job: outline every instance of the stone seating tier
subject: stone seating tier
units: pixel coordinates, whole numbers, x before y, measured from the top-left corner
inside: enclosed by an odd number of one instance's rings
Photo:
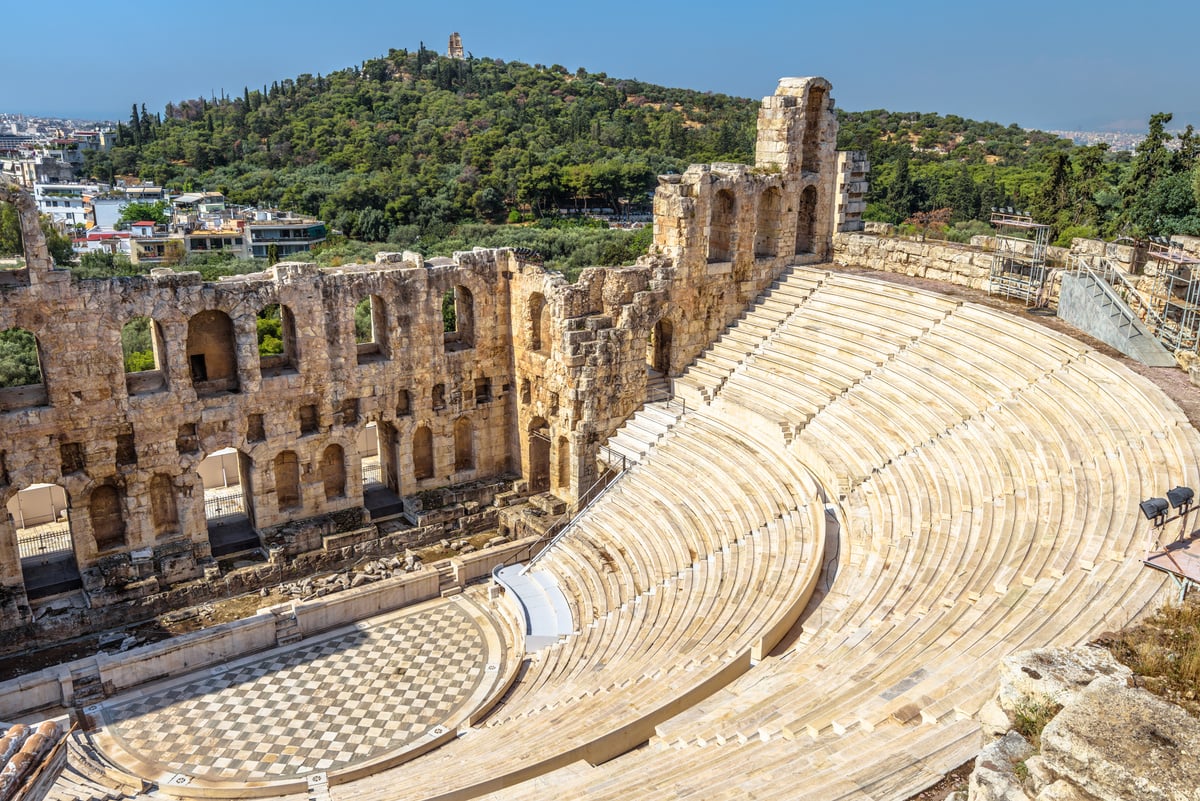
[[[626,429],[631,449],[657,425],[664,432],[638,454],[639,459],[537,564],[535,570],[564,589],[576,629],[533,656],[502,704],[482,724],[418,760],[354,782],[344,792],[365,801],[440,798],[542,799],[660,797],[862,799],[908,797],[974,754],[981,741],[975,716],[994,688],[999,659],[1013,650],[1082,641],[1141,614],[1158,599],[1163,583],[1139,566],[1147,534],[1136,526],[1138,501],[1172,484],[1198,481],[1200,438],[1158,388],[1074,340],[1003,313],[883,281],[794,267],[674,382],[689,408],[681,417],[648,406]]]
[[[852,474],[855,482],[842,501],[835,579],[820,587],[792,644],[711,697],[659,725],[650,745],[590,771],[557,774],[491,798],[628,797],[632,794],[673,795],[688,787],[704,788],[706,797],[796,798],[795,776],[803,774],[805,798],[900,797],[924,785],[918,773],[957,745],[964,757],[978,746],[978,727],[971,720],[995,683],[982,678],[1010,650],[1085,638],[1104,628],[1121,624],[1152,604],[1160,586],[1137,567],[1136,501],[1172,481],[1195,480],[1197,436],[1158,390],[1077,342],[992,310],[895,291],[891,284],[834,275],[823,282],[763,346],[732,371],[706,412],[736,427],[757,416],[769,423],[745,428],[765,433],[793,425],[796,439],[776,456],[813,451]],[[872,351],[860,320],[881,319],[880,347]],[[686,417],[677,441],[690,443]]]

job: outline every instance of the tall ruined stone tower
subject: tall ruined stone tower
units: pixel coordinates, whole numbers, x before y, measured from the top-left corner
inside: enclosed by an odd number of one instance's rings
[[[447,57],[459,60],[464,59],[464,51],[460,34],[454,31],[449,37]]]
[[[756,166],[725,163],[690,166],[683,175],[661,176],[655,199],[655,251],[673,259],[679,276],[691,286],[702,287],[699,307],[674,324],[672,341],[671,367],[686,365],[728,322],[726,310],[741,308],[788,265],[818,263],[828,259],[832,244],[836,158],[835,145],[837,128],[829,82],[819,77],[781,79],[774,95],[764,98],[759,112]]]
[[[777,168],[787,175],[806,173],[815,176],[827,171],[832,166],[837,128],[829,82],[821,77],[781,78],[774,95],[764,98],[759,111],[757,128],[756,165],[761,168]]]

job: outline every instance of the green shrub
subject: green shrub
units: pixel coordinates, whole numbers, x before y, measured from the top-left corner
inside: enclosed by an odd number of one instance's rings
[[[1062,706],[1046,698],[1028,700],[1014,711],[1014,729],[1033,744],[1036,749],[1040,750],[1040,738],[1045,726],[1062,710]]]
[[[1058,247],[1070,247],[1071,243],[1074,238],[1082,238],[1093,239],[1098,238],[1098,232],[1093,227],[1084,225],[1072,225],[1064,228],[1052,244]]]

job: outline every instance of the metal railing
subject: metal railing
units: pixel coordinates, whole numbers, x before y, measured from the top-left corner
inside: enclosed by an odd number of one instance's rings
[[[496,569],[518,563],[530,556],[539,545],[545,545],[530,560],[524,570],[529,570],[540,554],[560,539],[577,517],[593,505],[611,486],[615,484],[626,471],[622,469],[614,472],[610,466],[597,479],[580,497],[575,503],[571,505],[550,524],[543,535],[523,548],[516,551],[497,565]],[[611,479],[604,483],[609,475],[613,475]]]
[[[526,574],[544,553],[565,537],[574,526],[578,519],[614,486],[626,472],[625,468],[617,471],[607,483],[603,483],[608,475],[613,472],[611,467],[602,473],[592,485],[582,494],[577,502],[570,507],[547,528],[546,534],[530,545],[527,552],[531,553],[538,544],[544,543],[543,547],[533,554],[529,561],[521,572]]]
[[[377,461],[364,461],[362,464],[362,481],[364,485],[369,484],[382,484],[381,462]]]
[[[676,417],[682,417],[687,411],[686,399],[676,396],[669,388],[663,392],[647,393],[646,404],[653,403],[661,403],[668,410],[673,410],[678,409],[679,411]]]
[[[1148,300],[1141,293],[1125,276],[1121,271],[1109,263],[1107,259],[1101,259],[1102,267],[1094,267],[1086,258],[1076,256],[1075,261],[1077,268],[1084,270],[1116,298],[1124,302],[1131,309],[1132,315],[1124,315],[1122,334],[1129,336],[1137,333],[1134,321],[1134,314],[1154,332],[1160,331],[1164,321]]]
[[[245,516],[244,495],[240,487],[232,488],[206,492],[204,503],[206,519],[210,521],[217,519]]]
[[[73,545],[69,522],[61,522],[42,525],[25,529],[18,530],[17,535],[19,556],[21,559],[46,556],[63,552],[73,552]]]

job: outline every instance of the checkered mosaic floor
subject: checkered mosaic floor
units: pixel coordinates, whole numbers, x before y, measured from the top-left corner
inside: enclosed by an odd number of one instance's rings
[[[260,660],[225,670],[218,667],[187,683],[114,705],[104,705],[105,730],[129,753],[172,772],[218,781],[268,779],[342,768],[395,751],[448,721],[483,681],[489,654],[480,625],[457,603],[442,603],[424,612],[267,655]]]

